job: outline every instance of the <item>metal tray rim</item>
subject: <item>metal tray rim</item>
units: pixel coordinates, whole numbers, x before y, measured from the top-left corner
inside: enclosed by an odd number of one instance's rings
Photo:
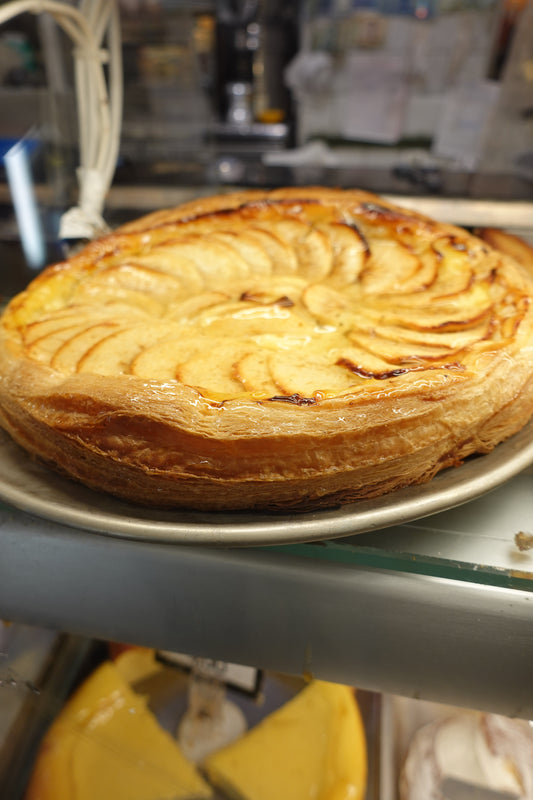
[[[489,454],[469,458],[461,466],[444,470],[427,483],[402,489],[381,497],[317,512],[282,514],[222,513],[163,511],[138,507],[94,491],[61,476],[34,461],[5,433],[0,430],[0,499],[17,509],[43,519],[73,528],[105,535],[155,543],[218,546],[258,546],[301,543],[338,538],[385,528],[435,514],[477,498],[499,486],[533,464],[533,419],[520,432],[498,446]]]

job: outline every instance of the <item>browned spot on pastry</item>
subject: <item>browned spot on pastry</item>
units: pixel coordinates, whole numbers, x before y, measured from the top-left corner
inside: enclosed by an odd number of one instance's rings
[[[269,398],[270,401],[277,402],[283,402],[288,403],[299,406],[306,406],[313,405],[317,403],[317,398],[302,397],[296,393],[289,396],[280,395]]]

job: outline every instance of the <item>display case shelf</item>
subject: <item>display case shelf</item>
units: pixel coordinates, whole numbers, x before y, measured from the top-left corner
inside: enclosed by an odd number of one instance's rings
[[[3,618],[91,637],[122,641],[344,682],[369,689],[533,718],[530,676],[533,659],[533,550],[521,549],[531,533],[532,473],[527,470],[479,499],[424,519],[360,535],[316,543],[252,548],[201,547],[123,538],[72,528],[4,506],[0,507],[0,613]]]

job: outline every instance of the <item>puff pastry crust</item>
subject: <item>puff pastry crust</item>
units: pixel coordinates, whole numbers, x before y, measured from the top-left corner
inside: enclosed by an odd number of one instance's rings
[[[469,454],[485,453],[524,426],[533,413],[533,280],[516,260],[468,232],[393,205],[370,193],[316,187],[243,192],[205,198],[147,216],[91,243],[67,261],[50,266],[7,306],[0,324],[0,423],[24,449],[59,471],[91,487],[143,505],[207,510],[272,509],[309,510],[373,497],[431,479],[440,469],[459,465]]]

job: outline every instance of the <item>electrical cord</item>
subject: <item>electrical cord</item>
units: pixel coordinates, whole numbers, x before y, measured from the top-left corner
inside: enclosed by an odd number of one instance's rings
[[[79,191],[78,204],[63,214],[60,223],[59,237],[63,239],[91,239],[107,230],[103,215],[105,199],[113,178],[119,150],[123,100],[122,58],[120,18],[116,0],[81,0],[77,8],[61,0],[11,0],[0,7],[0,25],[22,13],[50,14],[73,42],[74,76],[78,123],[79,151],[79,166],[77,172]]]

